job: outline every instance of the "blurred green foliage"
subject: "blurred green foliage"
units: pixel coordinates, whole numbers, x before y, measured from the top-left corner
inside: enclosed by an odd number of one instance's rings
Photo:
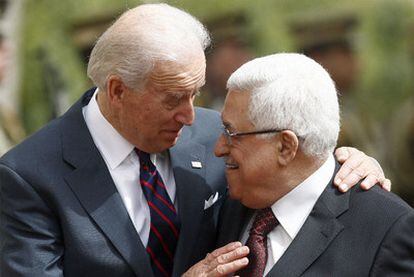
[[[358,65],[358,75],[350,91],[342,101],[344,141],[358,147],[367,153],[377,158],[394,184],[393,190],[402,193],[406,200],[414,204],[414,189],[412,183],[414,176],[413,123],[414,55],[414,42],[411,35],[414,28],[414,2],[407,0],[347,1],[317,0],[310,1],[292,0],[212,0],[207,1],[177,0],[166,2],[184,9],[206,23],[219,19],[240,15],[244,20],[244,25],[239,28],[239,34],[246,42],[251,50],[258,56],[283,51],[300,51],[300,44],[292,26],[309,24],[317,21],[322,25],[336,18],[350,16],[357,22],[350,39]],[[143,2],[155,2],[157,1],[116,0],[75,0],[67,1],[45,0],[26,0],[25,9],[22,51],[23,59],[23,84],[20,92],[23,123],[28,134],[38,129],[60,112],[53,109],[53,87],[58,87],[66,97],[62,111],[77,99],[90,84],[86,76],[86,65],[73,39],[73,32],[76,25],[91,22],[98,18],[109,18],[113,20],[125,10]]]

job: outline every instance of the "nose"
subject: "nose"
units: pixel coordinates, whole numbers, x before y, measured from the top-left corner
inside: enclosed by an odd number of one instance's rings
[[[188,101],[185,102],[187,103],[183,103],[177,112],[175,116],[175,120],[180,123],[184,125],[190,125],[193,123],[195,116],[194,105],[192,100],[191,99]]]
[[[216,143],[215,149],[214,152],[217,157],[220,157],[227,156],[229,152],[229,148],[227,144],[223,134],[221,134]]]

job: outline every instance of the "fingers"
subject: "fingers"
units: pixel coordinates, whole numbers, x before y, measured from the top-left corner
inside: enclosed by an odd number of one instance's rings
[[[194,265],[186,272],[181,276],[186,277],[213,277],[224,276],[235,272],[240,269],[244,267],[248,264],[248,259],[245,257],[248,255],[249,251],[248,247],[244,246],[239,242],[228,243],[227,245],[217,249],[211,253],[207,254],[206,258]]]
[[[347,191],[356,184],[362,179],[363,179],[364,174],[362,173],[357,169],[352,169],[348,175],[342,180],[336,185],[338,185],[338,189],[342,192],[346,192]]]
[[[391,191],[391,182],[390,180],[383,177],[378,177],[377,175],[373,174],[369,174],[364,180],[361,184],[361,187],[366,190],[370,189],[372,187],[377,184],[379,184],[383,189],[387,191]]]
[[[335,153],[335,156],[339,163],[343,163],[349,156],[349,154],[347,150],[347,147],[341,147],[336,149],[334,155]]]
[[[248,260],[246,256],[248,255],[249,251],[248,247],[244,246],[239,242],[234,242],[236,243],[231,243],[221,248],[217,249],[207,256],[206,260],[208,261],[208,272],[207,276],[222,276],[230,274],[235,272],[240,269],[244,267],[248,264]]]
[[[389,191],[391,188],[391,184],[390,180],[385,178],[382,168],[376,160],[366,155],[362,152],[354,148],[346,147],[336,149],[338,150],[334,153],[339,161],[338,155],[341,159],[345,159],[343,164],[334,179],[334,184],[337,185],[340,191],[345,192],[350,188],[362,180],[361,185],[362,189],[369,189],[379,183],[384,189]]]
[[[235,272],[241,269],[246,266],[247,266],[248,262],[248,258],[246,257],[244,257],[228,263],[218,265],[215,270],[212,274],[210,274],[208,275],[214,277],[219,276],[224,276]]]
[[[335,156],[338,161],[338,162],[342,164],[344,162],[354,153],[361,152],[355,148],[351,147],[340,147],[335,150]]]
[[[380,169],[379,164],[370,157],[364,154],[356,156],[356,158],[361,159],[358,166],[356,166],[346,178],[342,181],[350,188],[362,180],[361,185],[362,189],[369,189],[378,183],[381,183],[385,178],[381,168]],[[355,162],[356,165],[359,162]]]
[[[362,181],[361,186],[362,188],[367,190],[374,186],[374,185],[379,184],[385,190],[390,191],[391,189],[391,182],[390,180],[385,178],[384,173],[378,161],[371,157],[367,157],[370,158],[363,162],[366,172],[368,173],[366,178]]]
[[[386,190],[389,191],[391,191],[391,185],[392,185],[390,180],[385,178],[380,182],[381,187]]]
[[[211,253],[207,254],[206,258],[204,259],[208,262],[212,262],[219,257],[219,256],[230,252],[243,246],[242,245],[240,242],[232,242],[228,244],[215,250]]]
[[[350,151],[348,149],[347,152],[349,155],[341,167],[336,175],[334,180],[334,184],[337,185],[340,191],[345,192],[351,187],[357,183],[367,175],[365,170],[365,166],[363,163],[370,158],[360,151],[355,149]],[[346,153],[343,157],[347,155]]]
[[[223,264],[227,263],[227,262],[236,260],[245,256],[249,253],[249,250],[247,246],[243,246],[232,251],[231,252],[220,255],[217,259],[218,263]]]
[[[362,181],[361,186],[363,189],[367,190],[369,189],[376,184],[380,182],[379,177],[374,174],[370,174]]]

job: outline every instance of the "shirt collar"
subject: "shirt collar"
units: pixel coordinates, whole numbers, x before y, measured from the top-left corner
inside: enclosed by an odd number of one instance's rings
[[[101,112],[96,100],[98,89],[96,89],[93,96],[87,106],[83,108],[84,117],[89,130],[96,145],[108,165],[113,169],[119,166],[134,149],[134,145],[129,142],[117,132],[115,128],[108,122]]]
[[[335,161],[332,155],[329,155],[328,159],[324,162],[322,166],[300,184],[287,194],[281,198],[271,206],[273,212],[281,225],[286,231],[291,238],[293,240],[303,225],[310,213],[319,197],[322,193],[332,177],[335,169]]]

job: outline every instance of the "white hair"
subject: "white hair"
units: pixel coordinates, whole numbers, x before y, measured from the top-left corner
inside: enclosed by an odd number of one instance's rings
[[[118,75],[129,88],[138,89],[143,87],[148,76],[157,61],[173,61],[186,62],[184,58],[189,58],[188,54],[201,50],[203,51],[210,45],[210,37],[206,29],[201,22],[189,14],[177,8],[164,4],[144,4],[125,12],[98,40],[91,54],[88,65],[88,75],[95,85],[105,91],[107,78],[111,75]]]
[[[340,125],[339,107],[335,85],[327,71],[318,63],[302,54],[290,53],[280,53],[252,60],[243,65],[231,75],[227,83],[227,88],[232,91],[247,92],[251,93],[249,105],[249,118],[257,130],[272,129],[287,129],[292,131],[303,140],[299,145],[305,154],[312,156],[325,156],[333,151],[336,146]]]

